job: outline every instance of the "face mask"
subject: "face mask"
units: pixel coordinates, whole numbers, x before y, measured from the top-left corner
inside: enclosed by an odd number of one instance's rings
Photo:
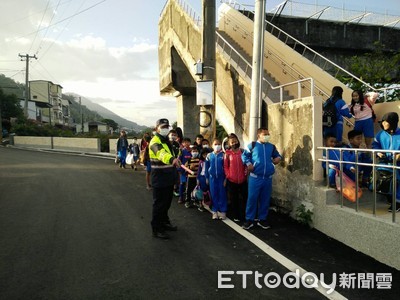
[[[169,139],[171,142],[176,140],[178,138],[175,136],[169,136]]]
[[[230,146],[234,149],[235,149],[239,148],[239,144],[237,143],[233,144]]]
[[[270,135],[264,135],[264,143],[268,143],[270,139]]]
[[[209,145],[207,144],[202,145],[203,148],[209,148]]]
[[[159,134],[163,136],[167,136],[169,132],[169,129],[167,128],[161,128]]]
[[[192,156],[193,158],[197,158],[199,154],[198,152],[192,152]]]
[[[221,150],[221,145],[214,145],[213,148],[215,152],[217,152]]]

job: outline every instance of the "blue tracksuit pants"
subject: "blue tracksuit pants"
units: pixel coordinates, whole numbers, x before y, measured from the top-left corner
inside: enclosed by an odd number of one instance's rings
[[[219,178],[211,177],[210,175],[209,181],[210,191],[212,202],[212,211],[215,212],[221,212],[226,213],[227,211],[227,197],[225,187],[223,186],[224,178],[220,177]]]
[[[250,174],[248,181],[248,197],[246,209],[246,221],[254,221],[257,214],[257,219],[262,220],[266,220],[268,214],[272,189],[272,175],[268,178],[265,179],[252,177]]]

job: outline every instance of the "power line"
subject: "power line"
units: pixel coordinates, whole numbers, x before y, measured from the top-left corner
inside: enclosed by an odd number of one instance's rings
[[[47,29],[45,33],[42,38],[40,43],[35,54],[38,55],[39,52],[41,48],[41,46],[45,38],[46,37],[49,30],[49,27],[47,27]],[[53,20],[56,13],[55,12],[57,11],[60,4],[61,0],[59,0],[55,9],[54,11],[53,9],[53,13],[51,18],[49,24],[51,24]]]
[[[61,30],[59,34],[58,35],[55,40],[53,40],[49,47],[46,49],[44,53],[42,53],[41,58],[42,59],[52,47],[55,43],[60,37],[64,31],[71,22],[73,18],[74,17],[71,17]],[[77,12],[79,11],[86,1],[86,0],[85,1],[81,3],[81,4],[77,10]],[[39,49],[38,50],[39,52]]]
[[[53,24],[51,24],[43,28],[42,28],[30,33],[23,36],[17,37],[9,41],[14,41],[19,39],[24,38],[36,33],[37,32],[44,30],[50,27],[52,27],[65,21],[91,9],[108,0],[102,0],[87,8],[66,18],[63,19]]]
[[[38,30],[37,30],[34,38],[28,51],[28,53],[30,52],[35,41],[39,32],[39,30],[42,24],[46,13],[50,2],[50,0],[48,0],[46,7],[43,13],[42,18],[39,24],[38,25]]]
[[[5,26],[14,24],[22,21],[31,17],[35,15],[44,12],[42,11],[44,10],[40,11],[30,14],[29,15],[19,19],[17,19],[7,23],[0,24],[0,27],[5,27]],[[60,4],[63,5],[71,2],[73,0],[70,0],[66,1]]]

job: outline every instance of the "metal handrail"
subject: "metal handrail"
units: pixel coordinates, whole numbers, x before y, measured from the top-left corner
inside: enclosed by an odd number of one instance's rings
[[[364,10],[354,10],[336,7],[332,5],[326,6],[327,5],[309,4],[290,0],[286,0],[268,12],[273,13],[276,15],[283,15],[311,19],[317,10],[319,13],[323,10],[324,14],[318,15],[318,19],[343,23],[344,24],[352,22],[371,25],[395,28],[400,21],[399,15],[389,15],[387,12],[384,14],[376,12]],[[329,9],[330,14],[326,15],[325,12]],[[368,15],[369,21],[365,20]]]
[[[251,76],[252,66],[238,51],[234,49],[232,45],[224,38],[222,37],[220,33],[216,32],[217,38],[217,45],[220,46],[221,50],[228,55],[228,59],[236,63],[235,69],[242,69],[245,76],[251,80]],[[313,78],[306,78],[283,84],[278,86],[274,86],[265,78],[262,80],[269,85],[271,89],[279,89],[280,93],[280,102],[282,105],[283,99],[283,90],[285,87],[297,84],[298,86],[298,98],[301,98],[302,93],[301,92],[302,87],[301,84],[306,81],[310,81],[310,94],[313,95],[315,86]],[[237,61],[232,58],[233,57],[232,52],[243,62],[246,67],[243,69]],[[221,47],[219,44],[219,40],[221,40],[225,43]],[[225,50],[225,45],[229,48],[229,54],[226,48]]]
[[[372,177],[376,179],[376,167],[383,167],[388,169],[392,169],[393,174],[392,195],[392,222],[395,223],[396,221],[396,196],[397,188],[396,184],[397,180],[397,171],[400,171],[400,166],[397,166],[396,154],[400,154],[400,150],[373,149],[351,148],[343,148],[321,147],[317,147],[318,150],[325,150],[326,152],[326,158],[318,159],[318,161],[322,162],[326,162],[327,171],[329,167],[328,164],[331,162],[340,163],[340,186],[343,187],[342,180],[343,164],[350,164],[355,165],[357,171],[355,174],[356,178],[355,182],[356,184],[356,190],[358,190],[358,186],[359,178],[358,170],[359,166],[365,166],[372,167]],[[391,153],[393,160],[393,164],[389,165],[376,162],[377,153]],[[358,162],[358,153],[370,153],[372,159],[372,163],[364,163]],[[343,152],[355,152],[356,162],[347,161],[343,160]],[[377,199],[376,186],[376,182],[374,179],[373,184],[374,201],[373,206],[373,215],[376,216],[376,203]],[[335,150],[340,152],[340,156],[339,160],[334,160],[329,158],[329,151],[326,150]],[[340,199],[341,207],[343,207],[344,200],[343,199],[343,195],[341,192]],[[358,211],[358,197],[356,197],[356,211]],[[327,182],[327,186],[329,186],[329,179]]]
[[[188,16],[193,20],[197,27],[200,27],[201,23],[201,19],[199,15],[196,12],[186,1],[182,0],[175,0],[177,4],[181,7]]]
[[[282,105],[283,99],[283,88],[289,86],[296,84],[297,84],[298,88],[297,93],[298,91],[298,99],[303,97],[302,96],[301,90],[302,88],[302,82],[309,81],[310,81],[310,92],[312,96],[314,92],[314,79],[312,78],[303,78],[305,79],[297,80],[297,81],[284,84],[274,87],[270,87],[273,89],[279,89],[280,91],[280,102]]]

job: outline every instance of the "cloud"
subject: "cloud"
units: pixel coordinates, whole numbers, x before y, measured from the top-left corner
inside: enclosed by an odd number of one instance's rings
[[[21,70],[25,68],[25,63],[19,60],[18,53],[37,54],[38,60],[32,59],[30,65],[30,80],[48,80],[61,85],[64,93],[71,92],[90,98],[96,98],[98,103],[123,117],[144,125],[152,125],[155,116],[163,117],[170,116],[176,120],[176,103],[174,99],[160,96],[159,92],[158,65],[158,51],[157,38],[152,43],[150,38],[141,37],[132,30],[132,35],[124,40],[124,44],[112,43],[113,39],[106,35],[106,31],[89,31],[85,17],[74,18],[72,23],[64,22],[50,28],[36,32],[42,19],[41,28],[50,22],[56,5],[50,5],[45,13],[47,1],[43,0],[34,0],[28,1],[16,0],[14,1],[3,1],[0,13],[0,60],[11,60],[4,65],[4,69]],[[70,6],[62,3],[53,19],[52,24],[78,11],[79,6],[72,2],[69,11],[63,10]],[[22,71],[18,76],[14,77],[17,81],[24,82],[24,75]],[[83,26],[75,26],[81,22]],[[115,29],[115,35],[119,35]],[[4,74],[8,76],[13,74]]]

